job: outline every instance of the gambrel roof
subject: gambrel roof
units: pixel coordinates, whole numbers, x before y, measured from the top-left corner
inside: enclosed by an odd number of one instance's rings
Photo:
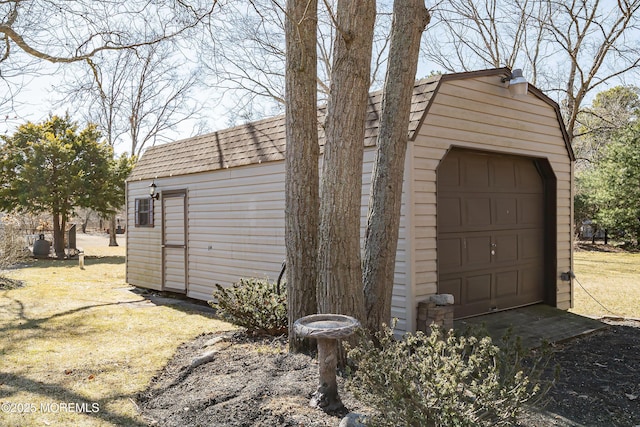
[[[211,171],[221,169],[284,159],[285,145],[285,115],[280,115],[203,135],[148,148],[135,166],[129,180],[147,179]],[[439,76],[416,82],[413,95],[409,129],[410,138],[418,128],[427,106],[439,80]],[[365,134],[365,146],[374,146],[377,138],[382,96],[382,90],[370,94]],[[324,135],[319,124],[319,134],[320,144],[323,144]],[[321,124],[324,110],[319,110],[319,122]]]
[[[205,172],[234,167],[280,160],[284,160],[285,150],[285,115],[280,115],[203,135],[151,147],[147,149],[137,163],[128,181],[148,179]],[[408,131],[410,140],[414,138],[427,113],[432,100],[440,87],[441,81],[467,78],[485,75],[510,75],[510,70],[505,68],[435,76],[415,82],[412,99],[410,121]],[[381,114],[382,90],[370,93],[367,117],[365,128],[365,146],[375,146]],[[569,153],[573,160],[573,153],[561,119],[558,105],[533,86],[529,85],[530,91],[556,109]],[[318,111],[319,125],[319,144],[324,145],[324,135],[322,127],[324,112],[322,108]]]

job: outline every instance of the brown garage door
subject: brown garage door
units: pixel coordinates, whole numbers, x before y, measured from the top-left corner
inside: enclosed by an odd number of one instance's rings
[[[460,318],[541,302],[544,298],[544,185],[534,159],[452,149],[439,165],[437,179],[438,292],[453,294],[456,302],[455,317]]]

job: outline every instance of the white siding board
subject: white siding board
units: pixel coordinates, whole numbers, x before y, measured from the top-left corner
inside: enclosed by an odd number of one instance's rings
[[[436,261],[434,260],[422,260],[416,259],[415,264],[415,268],[416,274],[423,273],[432,273],[436,271]]]
[[[479,105],[475,109],[473,103],[466,99],[457,99],[458,102],[447,104],[443,102],[447,99],[445,95],[439,94],[437,99],[438,105],[438,114],[446,117],[464,121],[466,123],[477,125],[482,130],[487,122],[494,124],[502,129],[522,132],[526,132],[538,134],[538,138],[544,138],[545,135],[554,137],[557,126],[557,120],[549,116],[538,115],[505,109],[500,109],[492,108],[488,109],[486,105]]]
[[[264,278],[280,271],[280,263],[283,261],[282,256],[271,256],[258,259],[252,259],[251,257],[237,258],[215,258],[216,264],[208,268],[206,266],[211,263],[212,259],[204,260],[200,259],[194,261],[190,259],[190,267],[194,263],[198,263],[203,267],[202,271],[209,271],[212,273],[221,273],[235,276],[232,283],[236,282],[241,278],[247,278],[251,277],[260,278]],[[229,285],[230,283],[220,283],[224,285]],[[276,277],[269,277],[274,280]],[[277,265],[277,269],[272,268]]]
[[[438,93],[438,98],[444,94],[456,96],[462,99],[474,100],[484,104],[486,109],[493,107],[500,107],[525,114],[544,115],[548,115],[549,109],[549,105],[543,101],[531,96],[519,98],[512,98],[505,83],[504,84],[492,77],[490,81],[486,79],[472,79],[456,81],[449,81],[441,87]]]
[[[282,235],[270,235],[266,236],[262,235],[222,234],[218,234],[216,243],[221,244],[231,244],[251,246],[255,246],[259,248],[258,250],[262,251],[266,248],[272,247],[278,244],[283,237]],[[194,248],[200,247],[199,244],[207,251],[209,241],[206,239],[199,236],[191,239],[190,242]]]
[[[248,237],[263,238],[267,239],[271,238],[276,239],[284,239],[284,230],[275,227],[254,229],[250,235],[246,234],[246,227],[218,226],[207,226],[203,221],[202,225],[195,224],[191,230],[193,241],[207,242],[209,241],[208,234],[212,233],[219,237],[221,242],[236,241],[234,240],[229,240],[237,236],[243,238]]]
[[[558,216],[564,219],[569,218],[570,216],[570,206],[558,206],[557,212]]]
[[[455,82],[452,84],[448,84],[441,89],[437,96],[437,100],[438,104],[444,107],[450,107],[472,112],[485,112],[490,111],[505,119],[508,127],[514,122],[529,124],[539,124],[551,127],[558,127],[558,123],[556,119],[548,115],[549,107],[547,104],[543,103],[530,102],[529,98],[526,102],[519,101],[507,95],[506,97],[483,91],[470,90],[460,87],[456,87]],[[452,112],[452,117],[455,117],[460,113],[456,112]]]
[[[202,250],[199,251],[195,250],[190,254],[190,261],[195,262],[206,263],[215,260],[217,265],[233,265],[245,261],[257,263],[256,266],[261,263],[265,263],[269,264],[276,263],[281,264],[283,260],[284,252],[281,248],[273,248],[273,246],[267,246],[259,248],[253,248],[252,245],[229,245],[219,244],[212,249]]]
[[[431,159],[422,157],[418,157],[416,153],[415,161],[413,163],[413,170],[434,170],[438,167],[439,161],[435,159]]]
[[[206,290],[200,291],[197,288],[193,290],[188,290],[187,295],[190,298],[208,301],[212,299],[212,295]]]
[[[414,229],[414,235],[416,239],[423,239],[427,240],[431,238],[436,239],[436,231],[435,227],[415,226]],[[433,244],[435,245],[435,240]]]
[[[567,191],[565,192],[570,192],[571,188],[571,182],[568,180],[559,180],[558,183],[558,187],[557,187],[559,191],[562,190]]]
[[[436,205],[434,204],[416,203],[414,206],[414,215],[418,216],[422,216],[433,217],[436,213]]]
[[[268,197],[271,193],[265,193],[265,200],[259,201],[258,197],[250,200],[236,200],[217,203],[213,205],[209,205],[202,200],[197,196],[193,194],[190,195],[198,199],[190,205],[190,212],[194,214],[205,214],[216,212],[222,212],[237,211],[242,209],[249,205],[255,205],[256,210],[265,211],[281,211],[284,200],[282,199],[275,199],[269,200]]]
[[[129,182],[127,186],[127,262],[126,266],[127,280],[131,284],[156,290],[160,290],[162,286],[162,268],[160,247],[161,243],[161,234],[160,217],[161,205],[160,201],[154,201],[154,227],[135,227],[135,198],[149,198],[148,187],[151,182]]]
[[[195,298],[210,299],[217,283],[227,287],[243,277],[251,277],[276,279],[285,256],[284,235],[284,162],[277,161],[258,165],[244,166],[209,172],[155,179],[159,192],[187,188],[188,232],[188,295]],[[160,248],[162,232],[160,202],[155,202],[155,227],[146,230],[146,235],[138,228],[132,234],[128,266],[130,283],[143,287],[161,288],[161,276],[152,277],[147,273],[161,270],[161,252]],[[402,218],[394,279],[394,306],[397,314],[406,311],[406,264],[404,220]],[[367,148],[364,155],[361,217],[361,235],[364,236],[370,186],[370,178],[375,152],[374,148]],[[147,196],[150,180],[130,182],[129,198],[138,193]],[[133,202],[129,202],[129,224],[133,224]],[[405,313],[401,317],[400,325],[406,325]],[[143,260],[149,260],[148,267],[140,267]]]
[[[572,166],[554,110],[543,101],[531,95],[522,100],[512,99],[504,86],[500,87],[499,80],[494,76],[489,78],[480,78],[454,81],[443,83],[415,140],[414,153],[415,158],[413,204],[414,213],[412,234],[414,241],[415,296],[417,300],[437,290],[436,170],[437,165],[451,147],[479,149],[501,153],[547,158],[557,179],[557,263],[559,271],[569,271],[571,264],[571,206]],[[558,307],[570,300],[570,283],[557,281]]]
[[[234,283],[238,281],[238,278],[234,271],[232,275],[221,271],[209,272],[200,268],[190,271],[190,285],[189,289],[202,293],[206,293],[210,298],[215,288],[215,284]],[[192,268],[198,265],[191,265]],[[252,277],[248,275],[244,277]],[[263,276],[258,278],[265,278]]]
[[[435,127],[439,127],[443,138],[437,138],[437,142],[434,134],[430,133],[434,146],[445,148],[443,144],[444,139],[466,143],[471,143],[483,145],[488,149],[494,148],[502,151],[506,148],[513,150],[534,151],[562,155],[566,155],[566,147],[552,144],[547,135],[542,135],[534,133],[526,133],[516,129],[497,128],[493,123],[466,123],[462,120],[457,124],[448,117],[434,113],[427,117],[429,124]],[[536,149],[531,149],[533,142]]]
[[[258,182],[250,183],[250,181],[245,181],[246,190],[237,182],[229,186],[222,186],[221,182],[218,186],[212,187],[204,191],[202,197],[218,197],[222,198],[226,196],[229,199],[222,199],[225,200],[232,200],[231,198],[238,195],[239,190],[247,192],[242,195],[246,197],[255,196],[258,200],[263,193],[272,193],[277,194],[280,181],[263,181],[263,178],[273,179],[273,175],[270,176],[257,177]],[[275,200],[280,200],[278,196]],[[217,173],[217,171],[212,173],[212,174]]]
[[[429,182],[436,182],[436,178],[437,174],[435,169],[428,170],[426,169],[417,169],[413,171],[413,173],[414,179],[418,181]]]
[[[216,283],[226,286],[237,282],[241,278],[254,278],[275,280],[279,271],[272,268],[272,266],[262,262],[263,269],[253,261],[243,261],[237,260],[237,262],[226,264],[222,262],[214,266],[210,266],[210,262],[205,263],[189,262],[189,288],[193,282],[208,287],[208,293],[211,294]],[[240,275],[237,271],[241,271]]]
[[[435,250],[436,248],[436,242],[431,239],[418,239],[415,244],[414,249],[415,250],[422,250],[431,249]]]
[[[544,156],[552,162],[567,155],[564,148],[560,147],[554,147],[552,152],[545,149],[545,145],[537,143],[532,145],[526,145],[526,141],[517,141],[513,138],[503,138],[498,136],[484,135],[460,131],[459,133],[462,138],[454,139],[448,139],[449,133],[438,141],[437,148],[446,149],[455,146],[462,148],[479,149],[481,146],[483,150],[507,154],[540,157],[541,153],[545,153]],[[447,144],[446,147],[442,144]]]
[[[225,221],[232,218],[238,221],[263,221],[268,222],[273,219],[284,219],[284,212],[280,209],[264,209],[260,206],[251,206],[251,204],[245,204],[243,208],[239,203],[237,208],[226,210],[222,210],[206,212],[200,218],[195,215],[194,219],[219,220],[223,220]]]

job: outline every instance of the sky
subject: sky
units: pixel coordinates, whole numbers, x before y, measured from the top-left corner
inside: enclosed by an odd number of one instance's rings
[[[59,97],[55,91],[55,85],[60,82],[59,74],[56,74],[57,66],[43,62],[42,67],[42,75],[32,77],[15,98],[16,104],[16,114],[12,114],[7,120],[0,121],[0,135],[10,134],[16,130],[17,126],[28,121],[39,122],[46,120],[49,115],[63,115],[68,109],[73,119],[81,121],[81,117],[73,112],[72,106],[66,105],[55,105]],[[224,99],[221,104],[209,106],[206,114],[207,118],[206,132],[210,132],[228,128],[230,123],[229,110],[224,106]],[[168,133],[169,139],[176,140],[194,136],[194,128],[197,124],[193,120],[179,125],[174,132]],[[439,68],[423,59],[419,62],[416,78],[423,78]],[[115,147],[118,153],[123,153],[127,148],[123,145]],[[203,98],[210,97],[212,93],[206,92],[200,92]]]
[[[83,125],[82,117],[73,111],[73,106],[67,104],[63,105],[56,105],[59,97],[55,91],[55,86],[59,81],[59,77],[51,74],[57,69],[53,64],[43,63],[42,67],[43,71],[42,75],[32,77],[14,99],[17,107],[15,112],[9,116],[5,115],[0,122],[0,135],[4,135],[14,133],[18,126],[29,121],[37,123],[45,120],[51,115],[64,115],[68,110],[74,120]],[[210,107],[208,115],[207,131],[213,131],[226,128],[228,121],[224,107],[220,105]],[[194,122],[187,122],[177,127],[174,132],[167,133],[168,139],[175,140],[193,136],[193,127],[198,124]],[[128,143],[116,146],[116,152],[120,154],[127,150]],[[202,96],[208,96],[204,92]]]
[[[79,121],[83,118],[68,105],[54,106],[56,96],[52,87],[60,81],[60,73],[56,73],[57,66],[46,63],[42,64],[43,75],[34,77],[29,82],[19,93],[15,100],[17,116],[13,114],[0,120],[0,135],[12,133],[18,125],[28,121],[39,122],[46,119],[49,114],[64,114],[68,109],[74,119]],[[212,131],[227,128],[230,122],[229,111],[223,98],[221,103],[208,106],[206,112],[206,122],[205,131]],[[194,135],[195,122],[187,122],[180,125],[174,131],[167,134],[165,139],[180,139]],[[417,74],[418,78],[429,75],[433,71],[440,71],[437,65],[427,63],[422,56]],[[203,102],[212,97],[212,92],[201,91],[199,95]],[[431,23],[426,31],[434,31],[434,23]],[[627,79],[626,83],[638,84],[637,81]],[[127,147],[116,147],[118,151],[123,152]],[[608,89],[604,86],[601,90]],[[604,0],[605,3],[612,0]],[[233,100],[228,99],[230,104]]]

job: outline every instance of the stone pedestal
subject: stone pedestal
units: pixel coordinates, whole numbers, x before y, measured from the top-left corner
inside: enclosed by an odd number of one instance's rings
[[[317,338],[318,351],[319,377],[319,384],[317,390],[312,396],[309,406],[320,408],[326,411],[335,411],[344,408],[338,393],[337,380],[336,376],[338,343],[336,339],[327,339]]]
[[[338,393],[336,373],[338,352],[338,340],[351,336],[360,326],[359,320],[349,316],[336,314],[315,314],[306,316],[294,322],[294,330],[296,335],[300,337],[308,337],[317,339],[319,372],[319,385],[310,402],[310,406],[315,407],[331,412],[344,408]]]
[[[453,320],[454,316],[453,297],[451,296],[434,295],[433,297],[418,303],[417,329],[429,334],[431,325],[435,324],[444,330],[453,329]]]

